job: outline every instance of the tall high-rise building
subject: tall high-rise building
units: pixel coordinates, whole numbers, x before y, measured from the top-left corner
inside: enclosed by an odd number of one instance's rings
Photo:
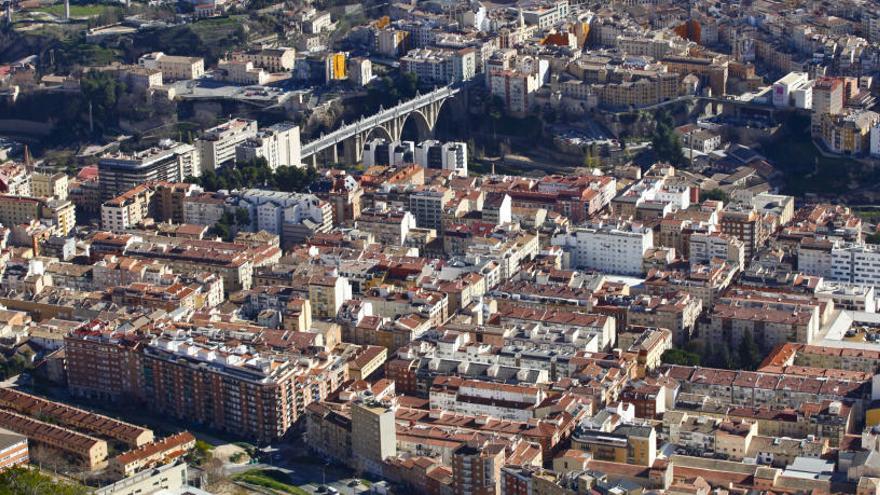
[[[386,459],[397,455],[397,447],[395,414],[393,408],[377,401],[365,401],[352,404],[351,410],[352,432],[352,451],[356,468],[361,470],[378,474],[382,474],[382,462]]]
[[[157,147],[131,154],[119,153],[104,156],[99,162],[99,181],[102,201],[116,197],[138,185],[154,181],[181,182],[187,177],[200,175],[200,165],[199,154],[191,144],[167,142]]]
[[[238,119],[233,119],[210,129],[206,130],[202,137],[198,140],[196,145],[199,151],[201,161],[201,165],[204,170],[213,170],[235,159],[238,145],[249,139],[256,137],[258,129],[256,120]]]

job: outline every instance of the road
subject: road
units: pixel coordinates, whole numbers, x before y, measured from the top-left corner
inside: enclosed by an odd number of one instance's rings
[[[318,494],[321,485],[335,488],[342,495],[353,495],[370,492],[368,488],[362,484],[352,487],[348,485],[356,480],[352,471],[346,468],[334,465],[324,464],[319,457],[309,453],[303,449],[284,444],[279,446],[279,452],[271,456],[271,460],[262,463],[241,465],[231,464],[224,466],[225,474],[230,477],[252,469],[275,469],[282,472],[289,477],[293,484],[310,493]],[[316,462],[300,462],[290,459],[312,459]]]

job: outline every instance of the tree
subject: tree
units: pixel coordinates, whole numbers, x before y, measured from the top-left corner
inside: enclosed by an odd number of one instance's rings
[[[698,354],[680,349],[669,349],[664,352],[661,358],[663,363],[687,366],[699,366],[701,362],[701,356]]]
[[[0,495],[38,495],[50,493],[54,495],[84,495],[88,493],[88,489],[84,486],[59,480],[43,474],[38,470],[22,467],[13,467],[0,472]]]
[[[722,190],[718,188],[714,188],[714,189],[700,192],[700,201],[710,200],[721,201],[725,203],[729,202],[729,197],[727,193]]]
[[[761,359],[761,352],[754,340],[751,332],[745,331],[740,341],[738,348],[739,364],[742,369],[755,370],[760,363]]]
[[[249,226],[251,222],[250,219],[249,210],[245,208],[238,208],[235,213],[235,221],[236,225],[241,226]]]
[[[674,165],[680,165],[685,162],[685,158],[682,149],[679,137],[674,130],[674,122],[671,116],[666,112],[662,112],[657,115],[657,123],[652,138],[652,147],[657,156],[660,160],[668,162]]]

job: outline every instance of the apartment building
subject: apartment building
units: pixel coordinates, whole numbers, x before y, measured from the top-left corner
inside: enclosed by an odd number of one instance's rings
[[[204,62],[203,58],[193,57],[177,56],[167,55],[161,52],[155,52],[141,56],[138,62],[139,65],[148,69],[156,69],[162,72],[162,76],[164,80],[191,80],[201,78],[205,72]]]
[[[762,407],[778,409],[785,407],[797,409],[808,403],[841,400],[851,401],[855,407],[861,407],[870,393],[868,382],[830,376],[807,376],[797,373],[768,373],[681,366],[669,366],[665,369],[664,374],[677,380],[681,385],[681,392],[711,397],[720,404],[738,407]]]
[[[143,395],[149,408],[178,420],[194,422],[211,428],[263,442],[271,442],[283,436],[300,416],[310,402],[323,399],[331,387],[330,381],[317,367],[312,369],[296,361],[251,350],[244,354],[223,344],[208,345],[195,343],[191,338],[169,337],[156,337],[142,348]]]
[[[723,260],[741,270],[746,267],[745,246],[743,242],[734,236],[721,233],[693,233],[689,238],[688,245],[689,259],[690,265],[701,264],[709,264],[715,259]]]
[[[216,224],[221,218],[227,207],[227,198],[229,197],[222,193],[203,192],[185,198],[183,202],[183,223],[210,226]]]
[[[26,436],[29,442],[35,445],[43,445],[62,452],[77,460],[88,470],[100,470],[108,465],[108,447],[106,441],[59,426],[7,410],[0,410],[0,428],[12,431],[20,435]]]
[[[255,67],[254,62],[234,60],[220,60],[217,67],[219,72],[219,76],[222,80],[241,85],[262,85],[267,83],[270,79],[270,74],[261,68]]]
[[[565,251],[567,258],[566,266],[599,270],[607,273],[627,275],[638,275],[642,273],[642,260],[646,251],[653,247],[653,230],[638,224],[609,224],[599,223],[577,228],[569,232],[554,235],[551,241],[551,245],[560,247]]]
[[[414,147],[414,159],[415,163],[427,169],[433,169],[450,170],[458,177],[468,177],[468,156],[466,143],[460,142],[448,142],[444,143],[434,140],[425,140]]]
[[[16,466],[25,465],[29,462],[28,440],[26,436],[16,433],[12,431],[0,428],[0,472]]]
[[[397,455],[397,444],[395,412],[393,408],[376,400],[356,402],[351,405],[351,451],[355,468],[380,475],[383,471],[383,461]]]
[[[49,172],[44,173],[38,172],[34,172],[31,178],[31,196],[42,198],[49,198],[61,200],[66,200],[68,195],[69,178],[67,174],[60,172],[53,173]]]
[[[728,344],[734,350],[745,334],[750,333],[752,338],[762,350],[768,351],[778,345],[791,342],[810,343],[815,339],[821,325],[822,319],[818,306],[791,301],[769,301],[740,298],[720,298],[709,312],[709,323],[703,327],[707,337],[713,342]]]
[[[127,478],[143,470],[164,465],[185,454],[195,446],[196,440],[191,433],[184,431],[169,436],[157,441],[145,444],[137,448],[123,453],[114,457],[110,460],[110,469],[121,478]]]
[[[248,62],[252,63],[254,67],[262,68],[270,72],[285,72],[290,71],[294,68],[296,54],[295,49],[287,47],[280,47],[276,48],[265,48],[234,53],[232,55],[233,60]]]
[[[568,0],[559,0],[548,6],[543,6],[533,9],[522,11],[522,18],[528,24],[535,25],[540,29],[546,29],[552,27],[566,19],[572,11]]]
[[[811,120],[811,135],[814,137],[821,136],[823,132],[822,126],[825,114],[836,115],[842,113],[844,104],[846,99],[845,94],[844,82],[842,78],[822,77],[813,82],[813,90]]]
[[[101,225],[103,229],[116,233],[121,233],[137,225],[150,216],[150,207],[154,192],[152,186],[141,184],[102,204],[101,209]]]
[[[521,421],[527,421],[534,417],[534,408],[546,398],[546,391],[542,388],[520,385],[512,385],[497,383],[491,383],[473,380],[466,380],[456,377],[448,377],[438,376],[434,381],[429,393],[430,405],[432,409],[439,409],[473,415],[489,415],[500,418]]]
[[[356,223],[358,229],[371,233],[378,243],[400,246],[404,244],[410,230],[417,227],[416,218],[411,212],[400,209],[393,209],[369,208],[362,211]]]
[[[298,126],[290,123],[280,123],[260,130],[255,137],[246,140],[236,147],[235,160],[241,162],[250,162],[258,158],[262,158],[266,160],[270,169],[275,170],[280,167],[293,166],[302,167],[301,154],[300,131]]]
[[[245,208],[249,213],[251,231],[263,230],[280,236],[282,245],[286,247],[303,242],[308,237],[314,234],[329,231],[333,224],[333,213],[331,205],[312,194],[294,193],[256,189],[248,189],[235,193],[231,202],[238,208]]]
[[[831,263],[830,278],[837,281],[869,286],[880,286],[880,246],[872,244],[858,245],[844,245],[831,249]]]
[[[65,336],[65,349],[67,365],[68,389],[73,395],[101,400],[112,401],[128,400],[139,395],[140,356],[133,350],[137,342],[132,335],[114,331],[96,324],[91,324]]]
[[[401,166],[414,161],[414,154],[415,144],[410,141],[398,141],[390,142],[381,138],[377,138],[365,143],[363,150],[363,162],[365,167],[380,166],[390,165],[391,166]]]
[[[74,229],[76,221],[74,204],[69,201],[51,199],[47,200],[29,197],[6,195],[0,195],[0,224],[10,227],[21,224],[30,225],[32,221],[44,220],[49,223],[56,234],[62,236],[66,236]]]
[[[764,230],[764,225],[760,216],[751,206],[731,205],[727,205],[721,214],[720,225],[722,233],[733,236],[743,242],[745,253],[745,258],[750,261],[755,254],[759,246],[763,244],[766,239],[767,234]]]
[[[818,125],[821,133],[817,137],[828,150],[835,153],[850,155],[862,155],[867,154],[871,151],[872,131],[880,125],[880,114],[869,110],[855,109],[850,109],[840,114],[823,114],[816,117],[820,121]]]
[[[337,315],[344,302],[352,298],[352,289],[351,285],[345,277],[337,277],[326,276],[315,278],[309,281],[308,291],[312,314],[316,317],[321,318],[336,318]]]
[[[255,138],[258,132],[257,121],[237,118],[206,130],[196,143],[200,158],[202,170],[214,170],[236,159],[236,147],[251,138]]]
[[[590,89],[597,99],[597,105],[607,108],[621,108],[650,106],[667,101],[679,96],[680,90],[679,77],[675,74],[656,72],[644,72],[627,75],[628,79],[618,82],[611,82],[603,84],[593,84]]]
[[[657,457],[657,433],[653,427],[647,425],[621,424],[609,432],[587,428],[579,428],[572,436],[572,447],[589,453],[597,460],[645,466],[652,466]]]
[[[114,198],[139,185],[155,181],[174,182],[182,182],[188,177],[201,175],[200,154],[192,145],[183,143],[163,142],[159,146],[131,154],[119,152],[102,156],[98,164],[99,184],[101,192],[101,199],[105,201]]]
[[[469,80],[476,76],[476,52],[470,48],[455,50],[431,48],[417,48],[410,51],[399,60],[402,71],[415,74],[420,81],[433,82],[439,84],[449,84]]]
[[[452,189],[440,189],[426,190],[413,193],[409,197],[409,206],[408,211],[412,213],[416,221],[416,225],[420,228],[425,228],[436,229],[439,233],[442,229],[443,211],[449,201],[451,201],[454,195]]]
[[[527,56],[511,57],[502,55],[491,59],[486,63],[486,77],[487,85],[492,95],[501,98],[508,110],[513,113],[523,115],[534,106],[534,94],[548,81],[550,65],[547,60],[535,57]]]
[[[703,86],[708,86],[712,95],[720,97],[726,94],[728,75],[728,63],[719,59],[715,59],[699,57],[677,56],[668,56],[661,59],[660,63],[666,67],[668,72],[677,74],[681,79],[690,74],[697,75],[700,79]]]
[[[490,495],[500,493],[501,479],[501,470],[504,466],[506,458],[504,443],[481,446],[462,445],[453,452],[452,467],[453,480],[452,485],[452,494],[457,495]]]
[[[197,275],[206,272],[214,273],[223,278],[223,285],[227,292],[251,288],[254,267],[277,262],[281,255],[281,248],[272,245],[252,246],[243,244],[172,238],[157,238],[152,241],[136,241],[128,245],[123,251],[126,256],[143,260],[156,260],[166,265],[176,273]]]

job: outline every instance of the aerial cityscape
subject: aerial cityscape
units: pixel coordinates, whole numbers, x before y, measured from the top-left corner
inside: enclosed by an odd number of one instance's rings
[[[0,0],[0,495],[404,495],[880,495],[880,0]]]

